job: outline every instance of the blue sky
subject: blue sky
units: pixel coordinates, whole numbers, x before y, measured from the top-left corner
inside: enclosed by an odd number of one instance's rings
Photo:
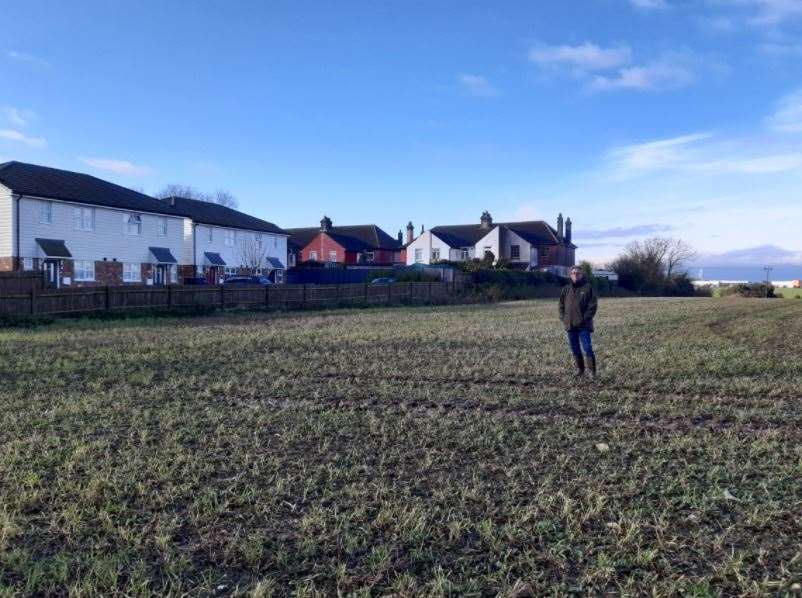
[[[477,221],[485,208],[498,220],[544,219],[554,223],[558,211],[572,217],[581,257],[605,261],[631,240],[657,233],[680,237],[694,245],[708,263],[802,263],[802,0],[579,0],[572,2],[303,2],[28,2],[4,3],[4,37],[0,45],[0,160],[15,159],[83,171],[151,193],[174,181],[206,190],[230,189],[243,209],[285,227],[316,225],[324,213],[340,224],[375,222],[393,234],[409,220],[426,227]]]

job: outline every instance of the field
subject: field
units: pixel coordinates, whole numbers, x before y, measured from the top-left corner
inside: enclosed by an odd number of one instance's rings
[[[377,309],[281,314],[245,313],[182,319],[71,320],[32,330],[0,330],[0,595],[60,594],[195,595],[529,595],[612,592],[633,595],[767,595],[793,592],[802,579],[802,342],[802,302],[704,299],[603,299],[595,335],[602,372],[599,382],[574,383],[554,300],[478,306]]]
[[[802,297],[802,289],[796,288],[775,288],[775,294],[782,297],[790,299],[795,299],[798,297]]]

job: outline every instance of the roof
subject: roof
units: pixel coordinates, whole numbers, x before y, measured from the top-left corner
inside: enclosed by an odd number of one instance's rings
[[[13,161],[0,164],[0,182],[17,194],[56,200],[71,201],[92,205],[109,207],[140,212],[149,212],[176,216],[180,216],[169,204],[144,194],[86,174],[20,162]]]
[[[149,247],[149,251],[156,259],[156,263],[163,264],[176,264],[177,261],[168,248],[158,247]]]
[[[362,251],[379,249],[400,250],[403,245],[375,224],[366,225],[333,226],[325,232],[339,244],[349,251]],[[302,248],[309,244],[316,236],[322,232],[320,227],[310,227],[306,228],[294,228],[286,229],[290,236],[289,243]]]
[[[274,269],[286,269],[283,263],[277,258],[271,257],[267,257],[266,260],[273,270]]]
[[[210,202],[181,197],[170,197],[162,201],[167,205],[172,206],[177,213],[199,223],[229,228],[249,230],[284,235],[289,234],[274,224],[222,205]]]
[[[215,252],[204,252],[205,259],[209,262],[209,265],[216,266],[224,266],[227,264],[220,255],[219,253]]]
[[[46,257],[59,258],[71,258],[72,256],[68,249],[66,247],[64,240],[47,239],[41,238],[35,238],[36,242],[42,250]]]
[[[573,245],[560,240],[557,235],[557,231],[543,221],[527,221],[523,222],[495,223],[488,228],[483,228],[481,224],[442,226],[433,227],[430,232],[451,247],[463,247],[472,246],[497,227],[513,232],[529,243],[537,245],[555,245],[562,244]]]

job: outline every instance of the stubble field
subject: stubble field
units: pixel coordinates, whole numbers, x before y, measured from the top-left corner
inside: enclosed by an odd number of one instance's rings
[[[200,318],[117,321],[65,321],[46,328],[0,332],[0,595],[66,594],[191,595],[531,595],[608,592],[632,595],[769,595],[793,592],[802,579],[802,301],[625,299],[601,301],[595,337],[602,373],[596,384],[570,381],[569,359],[553,300],[479,306],[382,309],[285,314],[248,313]]]

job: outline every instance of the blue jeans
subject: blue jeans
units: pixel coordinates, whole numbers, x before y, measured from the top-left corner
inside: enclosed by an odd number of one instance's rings
[[[591,358],[595,358],[592,346],[591,333],[585,329],[572,329],[567,331],[567,335],[572,353],[577,357],[581,357],[582,353],[580,349],[580,344],[586,355]]]

